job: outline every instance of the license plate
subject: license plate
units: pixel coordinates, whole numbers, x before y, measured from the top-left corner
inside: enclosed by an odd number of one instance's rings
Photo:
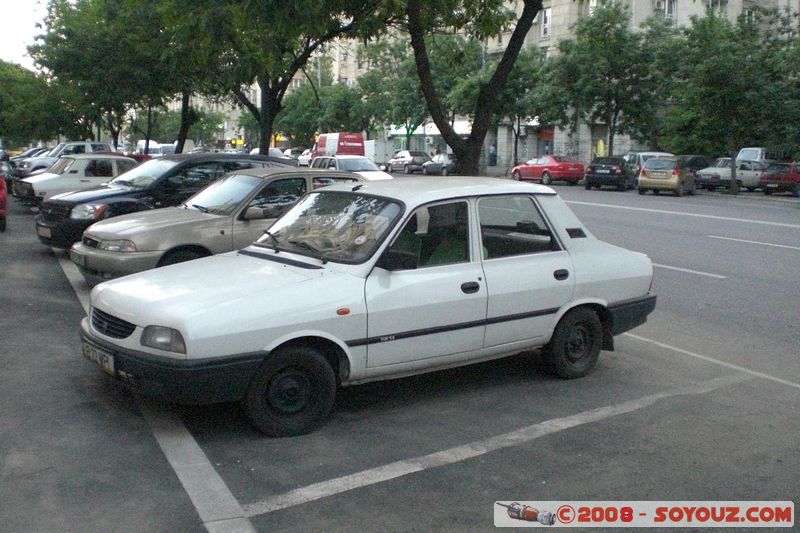
[[[103,369],[107,373],[113,376],[115,375],[114,360],[114,356],[110,353],[96,346],[85,341],[83,341],[83,353],[84,357],[95,363]]]
[[[577,170],[577,167],[572,166],[568,168],[570,169],[569,170],[573,171]]]
[[[608,174],[609,172],[609,170],[603,169],[598,169],[597,172],[599,174]]]
[[[74,252],[75,251],[70,251],[70,257],[73,262],[77,265],[81,266],[85,266],[86,261],[84,256]]]
[[[43,237],[47,238],[51,238],[52,236],[51,229],[47,227],[37,226],[37,234]]]
[[[766,185],[768,186],[766,187],[771,188],[777,188],[779,184],[771,183]]]

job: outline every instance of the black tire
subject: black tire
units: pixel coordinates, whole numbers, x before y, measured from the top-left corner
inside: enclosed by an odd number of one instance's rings
[[[549,173],[545,171],[542,175],[541,182],[544,185],[549,185],[552,183],[552,179]]]
[[[175,250],[164,255],[158,264],[159,267],[176,264],[204,257],[206,255],[199,252],[191,250]]]
[[[592,187],[592,186],[589,181],[585,181],[585,189],[588,190]]]
[[[772,194],[772,190],[768,188],[765,188],[764,190],[764,194],[766,195],[770,195]]]
[[[6,230],[6,217],[4,216],[2,217],[0,217],[0,232],[5,232]]]
[[[627,190],[627,182],[624,178],[620,180],[617,185],[617,188],[619,191],[623,191]]]
[[[748,192],[753,192],[755,191],[755,187],[748,187],[746,188]]]
[[[792,192],[792,196],[795,197],[800,197],[800,184],[795,184],[793,189]]]
[[[641,189],[638,189],[638,193],[639,195],[643,195],[647,192],[645,191],[647,190],[639,188]]]
[[[693,182],[691,188],[687,191],[689,196],[694,196],[696,192],[696,184],[697,183]]]
[[[678,197],[682,197],[684,193],[684,183],[681,183],[679,187],[674,191],[676,196]]]
[[[512,179],[519,181],[521,180],[521,175],[519,171],[515,170],[516,171],[512,172]]]
[[[249,386],[244,399],[244,407],[251,424],[259,431],[271,437],[286,437],[306,434],[318,428],[328,416],[334,404],[336,395],[336,380],[333,369],[326,359],[316,349],[306,346],[296,346],[278,350],[265,360],[254,376]]]
[[[705,186],[708,191],[713,192],[715,191],[716,187],[712,185]]]
[[[660,193],[661,192],[657,189],[653,189],[653,191],[652,191],[654,195],[659,195]]]
[[[595,366],[598,359],[602,344],[602,325],[596,313],[585,307],[580,307],[570,311],[562,317],[555,329],[552,339],[543,349],[545,362],[550,372],[559,377],[566,379],[574,379],[588,374]]]
[[[407,174],[412,174],[412,171],[407,163],[406,165],[405,163],[404,168],[404,173]]]

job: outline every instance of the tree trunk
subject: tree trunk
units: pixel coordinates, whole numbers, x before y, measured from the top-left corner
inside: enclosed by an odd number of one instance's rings
[[[273,127],[274,118],[278,111],[275,107],[277,106],[275,95],[269,81],[265,78],[259,77],[258,81],[261,92],[260,104],[261,104],[259,121],[260,127],[259,153],[263,155],[268,155],[272,139]]]
[[[152,106],[148,103],[147,110],[147,116],[145,138],[145,142],[144,153],[147,154],[149,153],[149,146],[150,140],[152,133],[153,127]]]
[[[184,148],[188,133],[193,121],[192,118],[190,104],[191,91],[185,88],[182,92],[181,107],[181,118],[180,125],[175,153],[182,153]]]
[[[444,139],[454,152],[457,160],[456,173],[468,175],[478,175],[480,156],[484,140],[491,122],[495,105],[495,95],[502,90],[514,65],[535,17],[542,7],[542,0],[524,0],[523,12],[516,24],[508,44],[495,71],[487,83],[481,85],[472,118],[473,122],[470,135],[464,140],[458,135],[447,119],[433,83],[432,71],[425,42],[425,36],[420,15],[422,8],[420,0],[409,0],[407,4],[408,29],[415,58],[415,62],[421,90],[425,98],[430,115]]]

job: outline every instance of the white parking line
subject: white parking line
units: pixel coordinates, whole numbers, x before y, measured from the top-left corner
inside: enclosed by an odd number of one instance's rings
[[[568,429],[640,410],[652,405],[662,399],[679,396],[704,394],[732,384],[743,382],[751,378],[739,374],[726,376],[617,404],[603,407],[564,417],[545,421],[510,432],[427,455],[399,461],[382,466],[314,484],[243,506],[249,517],[265,514],[299,505],[337,494],[386,481],[425,470],[468,460],[491,452],[528,443],[536,439]]]
[[[630,333],[624,333],[623,335],[667,349],[730,369],[745,373],[751,376],[771,381],[800,390],[800,383],[790,381],[744,367],[723,361],[707,356],[686,350]]]
[[[778,244],[756,241],[713,235],[708,235],[707,238],[726,240],[737,242],[753,244],[782,248],[796,250],[800,250],[800,247]]]
[[[582,205],[637,211],[691,217],[704,218],[718,220],[740,222],[755,224],[794,228],[800,230],[800,225],[796,224],[784,223],[767,221],[752,219],[747,219],[685,212],[628,206],[569,200],[571,201],[566,201],[567,204]]]
[[[726,276],[715,274],[699,271],[683,268],[654,263],[653,262],[653,266],[655,267],[677,271],[688,273],[720,279],[726,279]]]
[[[163,453],[193,504],[205,527],[211,533],[255,533],[255,529],[239,504],[196,441],[175,413],[163,406],[156,409],[135,394],[140,409]],[[60,265],[85,311],[88,315],[90,305],[89,288],[76,266],[60,252],[54,249]]]

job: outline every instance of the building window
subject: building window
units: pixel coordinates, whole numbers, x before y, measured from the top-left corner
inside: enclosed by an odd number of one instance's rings
[[[706,5],[707,9],[714,10],[724,10],[727,6],[727,0],[706,0]]]
[[[550,36],[551,11],[551,8],[541,10],[542,17],[541,22],[541,37],[545,38]]]
[[[663,13],[666,18],[670,19],[674,22],[677,18],[677,0],[654,0],[654,11],[658,12]]]

